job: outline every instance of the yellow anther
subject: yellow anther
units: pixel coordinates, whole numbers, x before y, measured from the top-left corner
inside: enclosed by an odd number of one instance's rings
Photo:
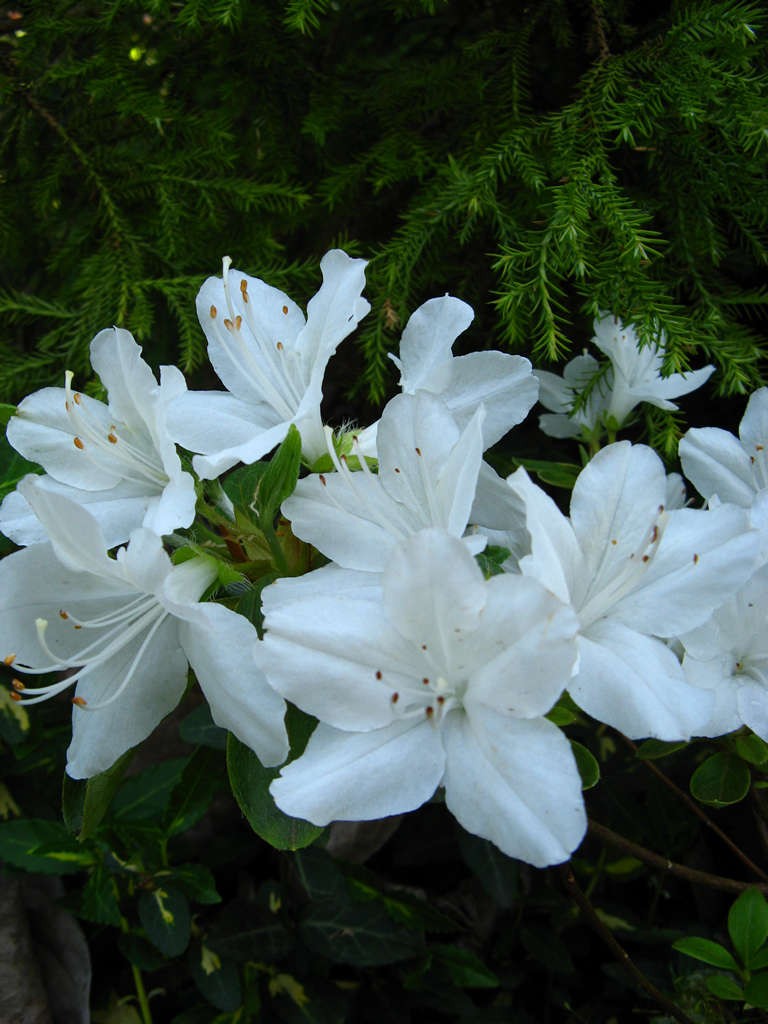
[[[72,698],[72,704],[79,707],[83,707],[87,706],[87,701],[83,698],[79,696]]]
[[[107,436],[110,443],[115,444],[117,443],[118,439],[115,433],[111,431],[110,432]]]
[[[240,289],[244,303],[248,303],[247,284],[247,279],[242,279],[240,283]]]
[[[11,666],[16,659],[17,655],[14,653],[10,653],[4,657],[3,662],[6,666]]]
[[[233,325],[232,321],[228,318],[225,318],[223,322],[226,329],[231,332],[233,329]]]
[[[279,351],[283,351],[284,347],[282,342],[279,340],[276,344],[276,349]]]
[[[59,615],[61,619],[66,620],[70,617],[69,616],[68,614],[65,610],[61,609],[63,610],[59,610]]]
[[[9,694],[10,699],[15,700],[13,701],[19,702],[23,699],[22,698],[19,693],[11,692]]]
[[[283,305],[282,309],[282,313],[285,315],[287,315],[289,311],[287,305]]]
[[[81,396],[78,392],[73,394],[73,399],[76,404],[81,404]]]
[[[83,450],[85,446],[83,442],[79,436],[75,436],[73,440],[74,446],[79,450]]]
[[[209,311],[211,319],[215,319],[217,315],[217,310],[215,306],[216,305],[211,305]]]
[[[22,691],[26,689],[25,685],[20,679],[14,678],[11,685],[13,686],[14,690],[18,691]]]
[[[235,329],[239,331],[241,328],[242,320],[242,316],[238,314],[235,318]]]

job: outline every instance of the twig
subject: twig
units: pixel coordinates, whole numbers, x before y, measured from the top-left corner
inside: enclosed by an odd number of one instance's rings
[[[743,864],[759,878],[768,884],[768,874],[751,860],[730,838],[726,833],[722,831],[700,806],[696,801],[670,779],[651,761],[644,759],[640,759],[646,768],[659,778],[683,803],[711,830],[720,838]],[[636,745],[622,733],[618,734],[626,745],[636,754],[638,749]]]
[[[595,909],[578,884],[569,863],[567,863],[557,868],[569,895],[579,908],[589,924],[608,947],[617,960],[640,988],[655,1002],[670,1015],[682,1024],[695,1024],[692,1020],[673,1002],[650,981],[634,963],[627,952],[600,918]]]
[[[665,871],[672,875],[685,879],[693,883],[728,892],[739,893],[749,888],[756,888],[768,896],[768,885],[740,881],[690,868],[670,860],[639,845],[601,824],[590,819],[589,824],[590,834],[630,854],[648,865]]]

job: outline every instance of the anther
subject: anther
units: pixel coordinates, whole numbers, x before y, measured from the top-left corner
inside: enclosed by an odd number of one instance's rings
[[[235,328],[238,332],[241,328],[242,320],[242,316],[238,314],[235,318]]]
[[[3,658],[3,663],[7,666],[11,666],[16,659],[16,653],[10,653]]]
[[[240,283],[240,289],[242,296],[244,302],[248,303],[247,284],[247,279],[242,279]]]
[[[74,393],[73,395],[73,399],[76,404],[79,405],[81,404],[81,394],[79,393]]]
[[[434,714],[434,710],[433,706],[430,705],[425,708],[425,714],[428,720],[432,718]]]
[[[415,447],[415,451],[418,456],[421,456],[422,454],[421,450],[419,447]]]
[[[327,486],[327,482],[325,477],[323,474],[319,474],[319,479],[321,484],[325,487]]]
[[[379,669],[375,673],[375,677],[378,681],[382,679],[382,673]]]
[[[11,692],[8,695],[11,699],[17,702],[21,702],[22,698],[19,693]]]
[[[283,305],[282,308],[282,313],[285,315],[287,315],[289,311],[287,305]]]
[[[429,677],[423,677],[422,680],[422,684],[425,685],[429,686],[430,681]]]
[[[391,701],[394,705],[398,702],[399,698],[399,693],[397,692],[392,693]]]
[[[211,305],[209,311],[209,312],[211,319],[215,319],[217,315],[217,310],[215,305]]]
[[[399,474],[400,474],[401,470],[397,467],[394,467],[394,473]]]
[[[11,684],[16,691],[20,692],[25,690],[26,688],[25,684],[21,680],[14,678]]]
[[[651,543],[656,543],[659,534],[658,525],[654,525],[652,530],[651,539]]]
[[[650,556],[646,554],[645,553],[642,557],[642,559],[643,563],[647,563],[650,559]]]
[[[233,324],[231,320],[227,318],[225,318],[223,322],[226,329],[231,332],[233,329]]]
[[[283,351],[284,349],[283,343],[279,340],[276,344],[276,349],[279,351]]]
[[[693,564],[698,564],[700,557],[697,553],[694,553],[693,558]]]
[[[110,432],[107,436],[109,442],[113,444],[117,443],[118,439],[114,431],[110,431]]]
[[[421,645],[421,649],[424,651],[428,650],[427,649],[427,645],[426,643],[422,643]]]
[[[438,695],[436,698],[437,705],[438,704],[442,706],[445,702],[445,697],[442,695]]]
[[[83,442],[79,436],[75,436],[73,440],[74,446],[79,450],[83,450],[85,446]]]
[[[759,452],[764,450],[764,445],[760,444],[756,444],[755,449],[755,450]]]
[[[65,610],[61,609],[58,613],[61,619],[66,620],[70,617],[68,614]]]
[[[87,706],[87,701],[83,698],[78,696],[71,699],[72,704],[78,707],[83,707]]]
[[[618,542],[617,539],[611,539],[611,544],[615,546]]]

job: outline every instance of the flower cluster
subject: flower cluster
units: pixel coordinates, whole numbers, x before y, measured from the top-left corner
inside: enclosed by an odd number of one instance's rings
[[[321,260],[323,283],[304,314],[285,294],[224,262],[222,277],[206,280],[196,302],[211,362],[226,390],[191,392],[176,367],[162,367],[159,383],[127,330],[102,331],[91,344],[92,363],[109,396],[105,403],[74,390],[72,378],[23,399],[8,427],[9,443],[46,472],[26,477],[0,507],[0,527],[21,549],[0,562],[0,654],[13,673],[13,698],[31,704],[74,687],[73,732],[66,769],[75,779],[95,776],[145,738],[185,692],[190,666],[217,722],[280,771],[270,790],[281,811],[317,824],[378,818],[414,810],[440,792],[461,826],[535,866],[562,862],[578,847],[587,826],[580,777],[571,743],[551,712],[566,694],[587,715],[628,735],[673,740],[724,734],[745,724],[768,741],[768,389],[751,396],[738,439],[715,428],[691,429],[679,445],[683,470],[705,501],[702,508],[687,505],[683,485],[650,447],[620,439],[597,450],[575,481],[568,516],[522,467],[503,480],[485,460],[485,452],[527,416],[541,394],[545,432],[593,440],[599,425],[614,435],[640,401],[675,409],[670,400],[704,383],[713,368],[663,377],[664,346],[641,346],[632,327],[606,316],[597,321],[595,342],[611,361],[605,373],[588,354],[571,361],[563,378],[533,369],[525,358],[490,350],[454,357],[453,342],[472,322],[472,309],[451,295],[429,300],[408,320],[396,358],[401,388],[374,424],[336,434],[321,419],[323,376],[334,351],[365,315],[364,262],[335,249]],[[287,762],[286,699],[318,720],[305,751]],[[254,622],[236,609],[242,591],[264,595]]]

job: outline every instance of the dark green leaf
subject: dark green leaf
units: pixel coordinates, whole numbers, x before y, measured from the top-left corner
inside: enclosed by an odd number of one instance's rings
[[[636,756],[641,759],[648,760],[653,760],[665,757],[681,749],[685,748],[688,744],[684,741],[665,741],[654,739],[648,739],[639,745],[636,752]]]
[[[478,879],[483,888],[499,906],[506,909],[513,906],[519,894],[519,862],[505,855],[489,841],[462,830],[459,833],[459,846],[463,859]]]
[[[721,999],[733,1001],[744,1001],[744,993],[741,987],[733,978],[723,975],[713,975],[706,978],[706,985],[710,992]]]
[[[10,419],[16,412],[16,406],[11,404],[4,403],[0,403],[0,425],[6,425]]]
[[[93,864],[96,859],[93,851],[77,842],[62,823],[35,819],[20,819],[0,823],[0,858],[13,866],[32,872],[44,874],[67,874],[74,873]]]
[[[117,938],[118,948],[128,961],[140,969],[149,971],[154,970],[163,965],[165,961],[163,957],[154,946],[140,935],[122,933]]]
[[[295,941],[280,917],[281,901],[276,887],[271,887],[252,902],[235,901],[223,909],[206,939],[206,943],[224,959],[246,962],[256,959],[272,962],[282,959],[294,948]]]
[[[491,545],[487,545],[485,549],[476,556],[476,560],[484,575],[487,579],[504,572],[502,567],[504,562],[510,557],[510,550],[501,546]]]
[[[582,782],[582,790],[588,790],[594,787],[598,782],[600,778],[600,769],[598,761],[591,752],[583,745],[575,740],[571,740],[571,745]]]
[[[283,501],[293,493],[298,480],[301,462],[301,435],[292,423],[285,438],[269,462],[258,486],[256,497],[256,504],[260,522],[272,522]]]
[[[137,775],[126,780],[120,788],[112,803],[112,816],[118,823],[152,821],[161,820],[167,809],[173,790],[179,782],[190,758],[175,758],[152,765]]]
[[[768,903],[757,888],[749,888],[740,894],[731,907],[728,916],[728,930],[733,944],[745,967],[750,970],[752,959],[768,937]]]
[[[310,899],[314,901],[329,901],[338,900],[342,902],[349,899],[350,895],[346,879],[336,862],[326,851],[317,847],[297,851],[292,859],[298,878]]]
[[[251,750],[230,734],[227,745],[227,768],[233,792],[241,809],[255,832],[276,849],[297,850],[309,845],[322,833],[323,828],[284,814],[276,805],[269,791],[269,785],[279,774],[279,768],[265,768]],[[286,722],[291,742],[291,756],[296,757],[303,751],[315,720],[290,707]]]
[[[402,927],[393,921],[384,907],[377,903],[356,903],[350,899],[347,903],[328,900],[311,903],[300,925],[301,934],[308,946],[321,955],[335,962],[363,966],[374,966],[392,963],[417,955],[424,948],[421,933]]]
[[[753,1006],[763,1009],[768,1009],[768,971],[764,973],[753,975],[751,979],[745,983],[744,995],[747,1002]]]
[[[738,971],[739,967],[731,953],[724,947],[718,943],[705,938],[695,937],[686,937],[673,942],[673,948],[686,955],[716,967],[729,970]]]
[[[65,774],[62,789],[62,807],[65,824],[71,832],[78,833],[81,840],[92,836],[96,831],[108,809],[116,791],[121,783],[125,771],[132,759],[134,751],[129,749],[111,768],[87,780],[74,780]]]
[[[475,953],[468,949],[439,944],[429,946],[429,953],[440,963],[446,967],[454,985],[461,988],[496,988],[500,984],[498,976],[486,966]]]
[[[702,803],[715,807],[721,807],[740,802],[748,794],[751,778],[749,768],[741,758],[726,752],[718,752],[707,759],[695,770],[690,782],[690,789],[693,796]]]
[[[752,733],[737,736],[734,741],[734,748],[739,757],[751,764],[758,766],[768,763],[768,744],[758,736]]]
[[[216,904],[222,900],[216,888],[215,880],[210,870],[203,864],[184,864],[175,866],[168,872],[172,884],[183,892],[191,899],[203,904]],[[157,873],[155,877],[161,880],[163,879],[163,873]]]
[[[525,458],[514,458],[515,465],[522,466],[536,474],[542,482],[555,486],[572,490],[581,469],[578,465],[567,463]]]
[[[560,937],[550,928],[535,926],[525,926],[520,929],[520,939],[526,950],[538,961],[557,974],[567,975],[575,973],[575,968],[568,950]]]
[[[209,747],[218,750],[225,750],[226,746],[227,732],[213,721],[208,703],[203,702],[182,720],[179,727],[179,734],[184,741],[192,745]]]
[[[258,513],[256,503],[256,498],[261,479],[267,468],[267,462],[258,462],[247,466],[239,467],[225,477],[222,483],[223,489],[237,510],[251,520],[254,524],[258,526]]]
[[[138,904],[139,918],[151,943],[167,957],[179,956],[186,949],[190,937],[191,919],[189,905],[186,898],[180,891],[169,886],[162,886],[152,891],[140,893]]]
[[[97,865],[83,889],[80,911],[80,915],[86,919],[99,924],[106,924],[120,927],[121,917],[118,899],[118,891],[115,879],[102,865]]]
[[[217,1009],[223,1012],[232,1013],[239,1007],[242,1001],[242,991],[238,966],[230,960],[222,960],[219,955],[204,945],[194,946],[189,955],[190,972],[197,987],[203,996]]]
[[[210,807],[214,794],[223,786],[223,759],[220,753],[204,747],[197,750],[185,767],[179,781],[171,795],[165,821],[166,832],[170,836],[178,834],[189,828],[203,817]]]

